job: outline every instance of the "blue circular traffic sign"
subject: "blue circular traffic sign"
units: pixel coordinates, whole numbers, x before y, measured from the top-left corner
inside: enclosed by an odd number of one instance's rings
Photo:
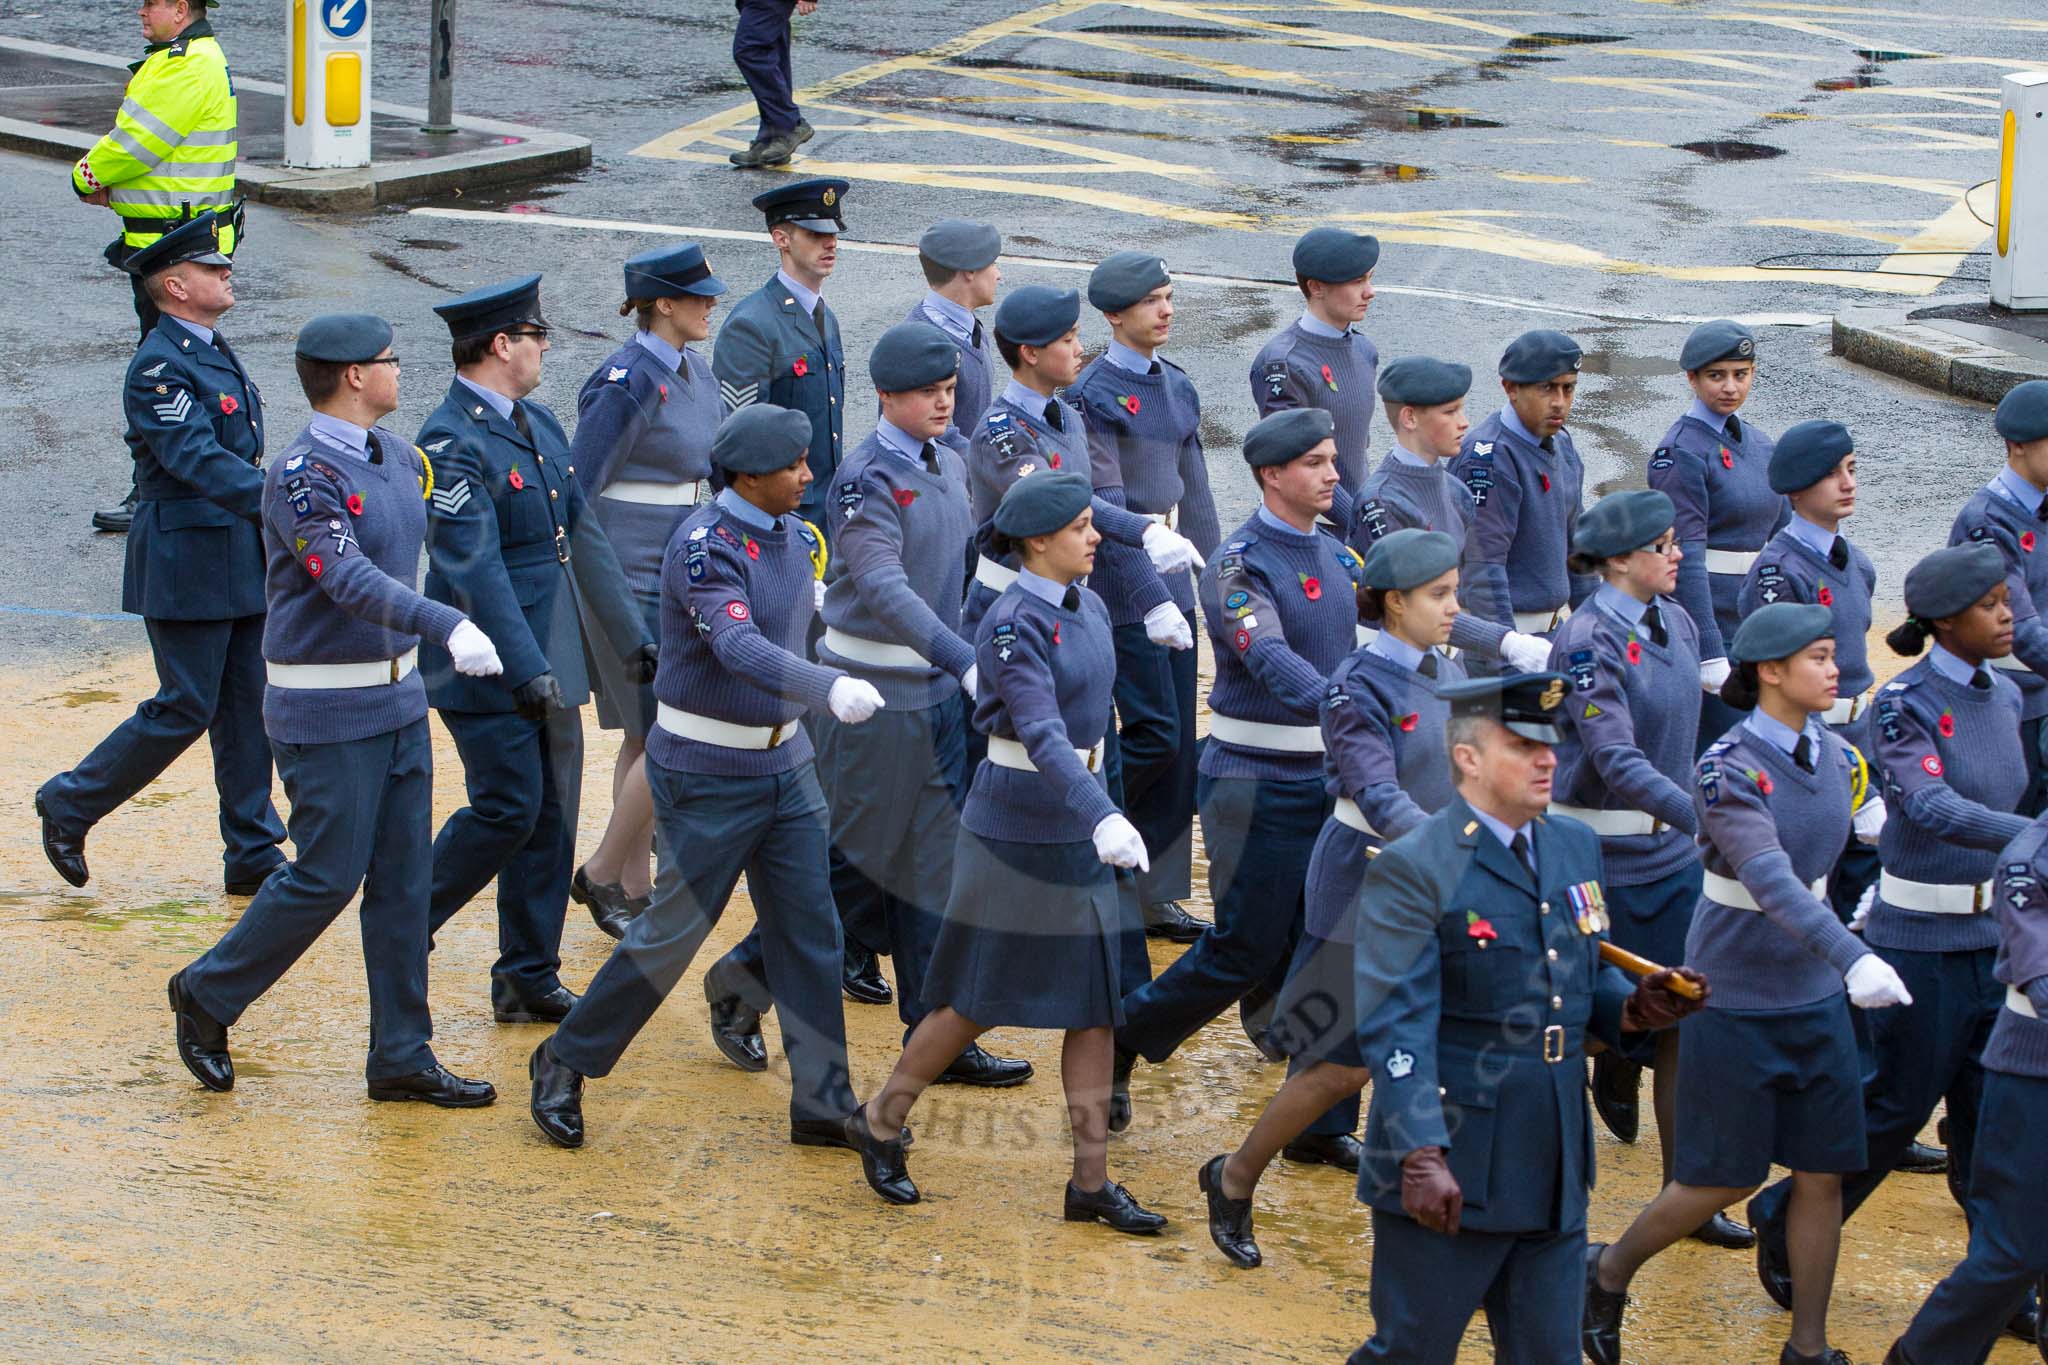
[[[317,0],[323,24],[332,36],[343,39],[352,37],[361,31],[367,21],[370,0]]]

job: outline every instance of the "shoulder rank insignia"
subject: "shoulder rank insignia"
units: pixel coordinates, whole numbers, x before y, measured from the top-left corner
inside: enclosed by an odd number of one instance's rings
[[[1406,1079],[1413,1072],[1416,1060],[1413,1054],[1397,1047],[1387,1058],[1386,1067],[1389,1078],[1396,1080]]]

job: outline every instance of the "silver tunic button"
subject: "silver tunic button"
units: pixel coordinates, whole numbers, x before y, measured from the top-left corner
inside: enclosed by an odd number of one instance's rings
[[[550,489],[550,496],[551,500],[558,500],[559,496],[559,490],[555,489]]]
[[[1549,960],[1556,961],[1559,956],[1558,951],[1554,948],[1547,950],[1547,956]]]
[[[1551,1003],[1553,1010],[1561,1010],[1563,1002],[1561,996],[1553,996]]]

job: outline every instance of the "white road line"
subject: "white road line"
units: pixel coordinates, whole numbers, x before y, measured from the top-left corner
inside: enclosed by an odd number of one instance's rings
[[[762,232],[529,212],[520,213],[425,206],[409,209],[411,214],[428,218],[595,231],[665,235],[704,239],[769,243],[769,234]],[[1695,324],[1726,315],[1643,315],[1571,308],[1545,302],[1426,287],[1375,284],[1378,293],[1426,298],[1593,321],[1659,324]],[[1293,280],[1272,280],[1175,271],[1175,281],[1294,294],[1299,291]],[[1749,326],[1817,327],[1832,324],[1831,314],[1787,313],[1734,314],[1733,320]],[[1086,273],[1093,270],[1094,262],[1007,255],[998,258],[1006,266]],[[855,241],[841,236],[838,248],[849,253],[916,256],[915,246]]]

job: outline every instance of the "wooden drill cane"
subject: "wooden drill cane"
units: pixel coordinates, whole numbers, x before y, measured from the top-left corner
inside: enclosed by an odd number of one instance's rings
[[[1603,939],[1599,946],[1602,959],[1636,976],[1643,977],[1665,970],[1660,965],[1627,951]],[[1703,997],[1699,985],[1688,978],[1674,975],[1667,984],[1670,991],[1689,1000],[1698,1000]]]

